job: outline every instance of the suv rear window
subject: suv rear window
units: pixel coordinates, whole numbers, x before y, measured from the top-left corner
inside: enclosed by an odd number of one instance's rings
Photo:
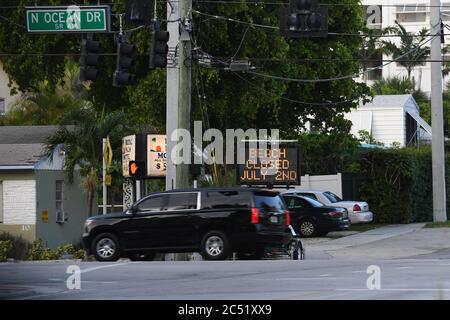
[[[283,211],[285,210],[285,206],[283,201],[280,196],[276,195],[265,195],[255,194],[254,198],[255,204],[256,207],[262,209],[273,211]]]
[[[237,208],[246,208],[250,207],[251,199],[249,192],[227,191],[207,191],[202,196],[202,205],[204,209]]]

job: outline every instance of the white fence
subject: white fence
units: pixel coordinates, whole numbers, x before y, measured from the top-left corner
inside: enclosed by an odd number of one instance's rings
[[[341,173],[334,175],[317,175],[315,176],[305,175],[301,177],[301,186],[290,186],[290,189],[309,190],[331,191],[337,195],[342,198],[342,177]]]

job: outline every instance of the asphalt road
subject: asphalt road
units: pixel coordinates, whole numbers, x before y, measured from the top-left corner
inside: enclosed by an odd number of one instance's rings
[[[0,299],[161,299],[165,300],[230,299],[249,299],[254,300],[279,299],[450,299],[450,259],[424,257],[415,259],[376,260],[307,260],[303,261],[279,260],[206,262],[202,261],[176,262],[171,261],[139,262],[120,261],[116,263],[78,262],[68,261],[8,263],[0,265]],[[68,273],[67,268],[74,264],[80,267],[81,288],[69,290],[67,286]],[[380,269],[380,289],[368,289],[367,281],[371,274],[366,273],[370,265],[377,265]]]

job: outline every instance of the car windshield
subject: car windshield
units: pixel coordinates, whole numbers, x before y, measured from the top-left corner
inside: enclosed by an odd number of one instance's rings
[[[332,203],[341,202],[342,200],[342,199],[333,193],[331,192],[325,192],[323,193],[326,198]]]
[[[316,200],[309,197],[303,197],[303,199],[309,203],[314,207],[320,207],[325,206],[322,203]]]

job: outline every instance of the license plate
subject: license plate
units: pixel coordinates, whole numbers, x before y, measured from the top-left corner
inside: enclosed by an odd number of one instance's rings
[[[279,221],[278,217],[276,216],[271,216],[270,218],[270,222],[273,223],[278,223]]]

